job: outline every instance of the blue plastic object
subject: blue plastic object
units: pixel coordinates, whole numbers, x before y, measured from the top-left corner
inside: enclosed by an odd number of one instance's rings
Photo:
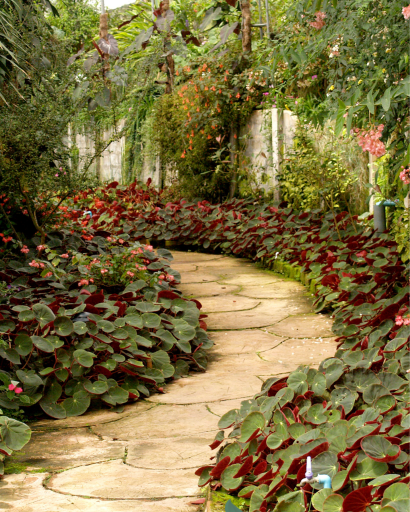
[[[231,500],[228,500],[227,504],[226,502],[225,512],[241,512],[241,510],[234,505],[235,504],[232,504]]]
[[[318,475],[317,478],[317,482],[321,484],[323,484],[325,489],[331,489],[331,477],[327,475]]]
[[[91,219],[92,217],[92,212],[90,211],[85,211],[84,214],[84,216],[89,215]]]

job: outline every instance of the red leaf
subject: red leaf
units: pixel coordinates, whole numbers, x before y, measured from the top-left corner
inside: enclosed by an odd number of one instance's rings
[[[235,478],[239,478],[248,474],[252,468],[253,466],[253,456],[249,456],[245,461],[242,466],[234,477]]]
[[[210,476],[214,477],[215,479],[219,479],[222,473],[229,465],[231,460],[229,456],[226,456],[216,465],[210,473]]]
[[[343,502],[343,512],[365,512],[367,507],[372,503],[372,493],[371,495],[372,487],[368,486],[356,490],[352,492],[347,495]]]
[[[215,440],[212,444],[209,445],[211,449],[212,450],[216,449],[222,442],[222,441]]]
[[[258,475],[264,473],[266,470],[267,466],[267,462],[266,460],[262,460],[256,467],[254,470],[254,475]]]
[[[189,504],[196,505],[204,504],[206,500],[205,498],[202,498],[189,502]]]

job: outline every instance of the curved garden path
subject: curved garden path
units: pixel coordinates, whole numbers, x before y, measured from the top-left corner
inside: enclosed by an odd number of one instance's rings
[[[317,365],[324,358],[333,355],[334,349],[330,318],[313,314],[310,300],[301,284],[260,269],[247,260],[223,256],[174,251],[174,268],[181,272],[183,283],[180,288],[186,296],[198,297],[208,315],[207,324],[215,344],[210,353],[210,364],[206,373],[196,373],[167,386],[165,393],[125,407],[124,413],[96,412],[65,420],[45,420],[34,424],[32,441],[9,464],[22,473],[7,475],[0,483],[0,509],[16,512],[50,512],[71,511],[94,512],[194,512],[198,508],[190,503],[203,492],[197,486],[196,468],[207,463],[211,454],[209,447],[217,431],[217,418],[259,391],[262,383],[268,376],[286,374],[301,364]]]

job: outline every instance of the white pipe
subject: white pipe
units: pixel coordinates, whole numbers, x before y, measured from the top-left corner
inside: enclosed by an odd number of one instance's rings
[[[105,12],[105,7],[104,0],[101,0],[101,14],[104,14]]]

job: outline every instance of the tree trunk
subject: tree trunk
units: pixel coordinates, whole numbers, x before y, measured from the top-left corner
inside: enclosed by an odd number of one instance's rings
[[[251,53],[252,49],[251,42],[251,15],[250,2],[246,0],[241,0],[242,20],[242,49],[243,53]]]
[[[108,13],[104,13],[100,15],[100,20],[99,35],[101,39],[106,39],[104,40],[108,41]],[[109,55],[104,53],[104,61],[103,72],[104,78],[109,69]]]

